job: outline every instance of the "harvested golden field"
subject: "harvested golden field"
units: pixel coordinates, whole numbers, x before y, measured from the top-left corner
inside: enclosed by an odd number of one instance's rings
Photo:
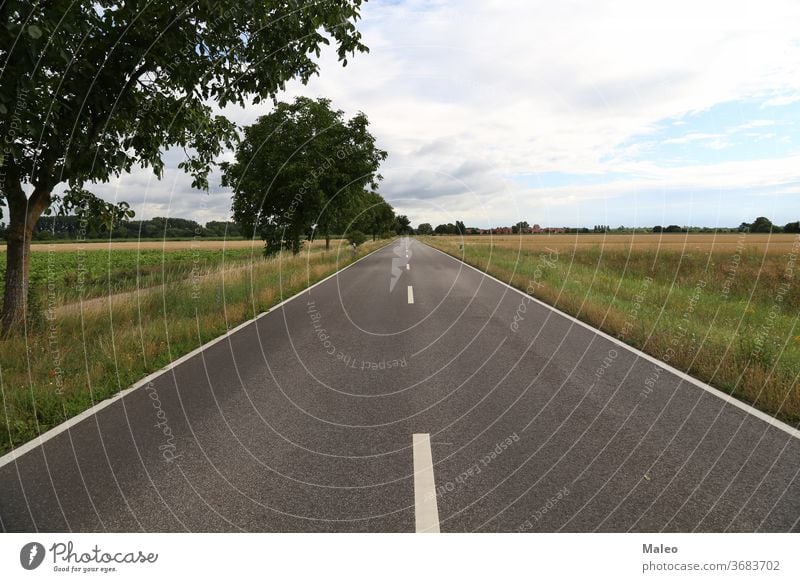
[[[463,238],[464,242],[470,245],[493,245],[498,248],[520,248],[526,251],[542,250],[546,247],[564,252],[573,249],[584,249],[596,247],[617,251],[626,249],[637,250],[647,249],[677,251],[701,251],[719,253],[735,253],[737,248],[757,253],[780,254],[790,252],[797,236],[793,234],[750,234],[746,233],[702,234],[669,233],[665,234],[593,234],[515,235],[472,235],[463,237],[453,236],[435,237],[451,241]]]
[[[721,235],[651,234],[647,235],[598,235],[446,236],[426,237],[422,240],[655,357],[789,423],[800,426],[800,235],[725,234]]]

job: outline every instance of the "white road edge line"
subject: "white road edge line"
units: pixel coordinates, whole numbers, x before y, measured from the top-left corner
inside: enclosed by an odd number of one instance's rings
[[[408,286],[408,304],[413,304],[414,302],[413,288],[412,286]]]
[[[654,364],[687,382],[713,395],[751,415],[796,438],[800,439],[800,430],[793,427],[737,399],[732,396],[689,375],[625,343],[620,340],[601,331],[567,314],[489,274],[447,253],[429,245],[422,243],[432,249],[488,278],[493,280],[536,303],[556,313],[574,323],[595,333],[617,345]]]
[[[428,433],[422,434],[413,434],[413,458],[414,480],[415,510],[415,521],[416,533],[440,533],[438,510],[430,438]]]
[[[74,426],[136,390],[147,385],[155,379],[180,364],[194,357],[206,349],[220,342],[244,328],[250,325],[312,289],[338,275],[354,265],[375,253],[387,247],[389,242],[380,247],[287,299],[223,334],[168,364],[164,367],[152,373],[125,389],[49,430],[30,441],[14,449],[0,458],[0,468],[1,468]]]

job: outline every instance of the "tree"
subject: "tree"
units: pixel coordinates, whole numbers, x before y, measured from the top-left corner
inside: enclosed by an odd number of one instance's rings
[[[783,228],[783,233],[800,233],[800,221],[791,222],[786,224]]]
[[[663,231],[663,227],[659,225],[653,227],[652,230],[653,233],[662,233]]]
[[[365,192],[363,196],[362,210],[356,218],[354,222],[357,229],[372,235],[373,242],[379,236],[393,228],[395,224],[395,214],[393,209],[377,192]]]
[[[222,237],[238,237],[242,236],[242,230],[240,225],[234,222],[210,221],[205,224],[204,230],[207,236]]]
[[[466,233],[466,228],[463,222],[457,220],[455,224],[455,228],[457,232],[454,234],[460,234],[462,235]]]
[[[355,246],[359,246],[364,243],[367,239],[366,235],[360,231],[357,230],[353,231],[349,231],[346,237],[350,244]]]
[[[405,215],[400,215],[395,218],[395,232],[399,235],[409,234],[413,234],[413,229],[410,225],[410,219]]]
[[[417,234],[422,235],[429,235],[433,234],[433,226],[429,223],[421,223],[417,229]]]
[[[757,233],[768,233],[778,230],[773,225],[771,221],[767,218],[762,216],[755,219],[755,220],[750,226],[750,232]]]
[[[258,229],[267,243],[267,252],[273,250],[276,235],[288,242],[294,253],[300,252],[300,238],[315,225],[318,232],[325,236],[328,248],[332,231],[344,229],[364,205],[364,189],[369,186],[375,189],[381,177],[376,171],[388,154],[376,147],[374,137],[368,132],[368,120],[362,112],[347,121],[343,111],[331,109],[330,100],[299,97],[292,103],[277,102],[275,109],[245,129],[244,136],[236,149],[235,162],[222,164],[224,186],[234,187],[233,212],[235,220],[250,229]]]
[[[434,234],[455,235],[460,234],[459,228],[452,223],[438,225],[434,230]]]
[[[6,280],[2,322],[6,332],[20,325],[26,314],[31,231],[40,216],[51,208],[100,217],[107,226],[131,214],[126,204],[110,205],[91,194],[83,185],[105,181],[136,166],[151,167],[159,177],[164,170],[163,151],[170,147],[182,147],[188,156],[179,166],[192,175],[194,187],[205,188],[211,165],[224,147],[232,147],[236,135],[233,123],[213,113],[212,105],[244,104],[272,97],[294,77],[304,82],[317,72],[321,45],[334,41],[340,62],[347,63],[347,56],[366,49],[355,26],[362,0],[303,3],[256,0],[249,2],[113,2],[109,0],[76,0],[72,2],[27,2],[8,0],[0,5],[0,61],[4,62],[0,82],[0,132],[6,143],[0,162],[0,193],[9,215]],[[64,182],[68,188],[62,197],[53,192]]]

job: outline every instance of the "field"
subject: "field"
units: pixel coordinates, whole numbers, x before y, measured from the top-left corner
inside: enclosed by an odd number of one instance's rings
[[[800,286],[798,280],[800,249],[800,236],[735,234],[713,235],[657,234],[649,235],[549,235],[441,237],[425,237],[424,241],[465,261],[587,323],[762,410],[796,426],[800,424]]]
[[[238,247],[231,249],[220,240],[211,248],[181,248],[136,250],[119,247],[120,243],[100,244],[101,251],[88,244],[70,252],[32,253],[32,279],[35,283],[33,314],[24,334],[0,341],[0,405],[0,454],[28,440],[127,387],[134,382],[350,263],[354,259],[346,241],[332,241],[331,251],[324,251],[324,242],[308,245],[297,257],[287,252],[266,260],[260,253],[261,243],[254,249]],[[369,242],[358,248],[360,257],[388,241]]]
[[[32,290],[31,302],[34,313],[40,313],[46,308],[143,289],[151,288],[188,277],[204,276],[217,270],[247,265],[261,259],[263,241],[209,241],[205,240],[165,241],[144,240],[139,242],[32,244],[30,279]],[[4,256],[0,255],[0,294],[4,286],[5,263]],[[304,246],[304,252],[321,250],[324,246],[323,240]],[[331,241],[334,246],[339,241]]]
[[[167,240],[143,239],[134,241],[130,240],[121,240],[82,242],[74,242],[58,240],[52,241],[34,241],[32,245],[32,252],[73,252],[84,250],[157,250],[169,251],[199,249],[254,249],[257,253],[264,246],[261,240],[218,239],[205,237],[200,239],[171,239]],[[6,251],[3,243],[0,247],[0,251]],[[314,245],[325,244],[315,241]]]

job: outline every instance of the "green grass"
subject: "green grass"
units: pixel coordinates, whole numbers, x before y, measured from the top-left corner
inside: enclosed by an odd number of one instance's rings
[[[197,274],[206,274],[219,267],[246,264],[253,260],[260,260],[260,249],[243,249],[232,249],[138,250],[107,249],[78,252],[35,252],[30,254],[30,283],[34,297],[43,302],[51,301],[50,294],[52,289],[54,303],[61,304],[159,285],[184,278],[196,270]],[[0,294],[4,288],[5,260],[0,266]]]
[[[146,237],[138,238],[134,237],[128,238],[111,238],[107,237],[97,238],[82,238],[84,239],[69,238],[33,239],[31,244],[35,245],[66,244],[77,244],[95,243],[110,244],[140,242],[148,242],[193,241],[197,240],[204,241],[228,241],[251,240],[241,236],[204,236],[200,237],[190,236],[182,237],[164,237],[150,238]]]
[[[340,255],[335,245],[329,253],[318,248],[294,257],[287,253],[273,259],[247,260],[248,268],[214,272],[203,278],[174,277],[163,283],[158,293],[135,294],[108,307],[83,312],[64,312],[51,321],[39,320],[26,334],[0,341],[0,387],[2,411],[0,415],[0,452],[6,452],[118,392],[145,376],[341,268],[352,261],[349,248],[343,248]],[[112,261],[115,269],[128,274],[126,281],[133,281],[138,276],[129,256],[117,257],[114,250]],[[187,256],[181,251],[167,253],[164,268],[173,273],[183,272]],[[388,242],[380,241],[360,246],[359,257]],[[74,266],[66,259],[61,272],[65,278],[72,278]],[[158,250],[158,259],[149,265],[160,269],[163,254]]]
[[[742,250],[735,275],[731,276],[732,252],[715,252],[701,248],[688,252],[652,249],[607,250],[600,246],[560,250],[557,260],[544,264],[541,249],[526,249],[524,244],[472,244],[468,236],[461,251],[458,240],[431,236],[424,241],[520,289],[532,291],[533,296],[688,373],[795,426],[800,422],[800,289],[797,264],[793,270],[788,254],[768,253],[753,247]]]

